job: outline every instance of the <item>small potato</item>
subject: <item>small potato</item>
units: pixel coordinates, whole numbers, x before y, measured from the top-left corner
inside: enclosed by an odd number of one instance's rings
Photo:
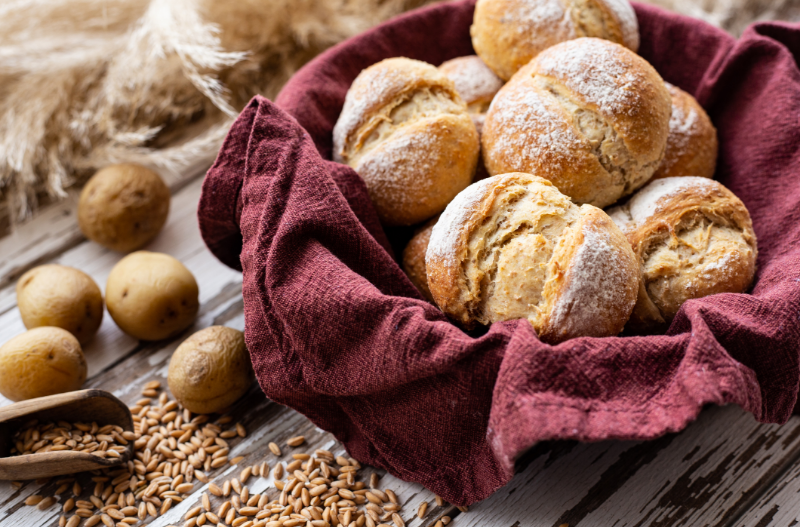
[[[36,267],[25,273],[19,280],[16,287],[17,302],[24,325],[29,329],[45,326],[52,326],[64,329],[73,334],[81,344],[85,344],[95,335],[102,321],[104,304],[101,292],[96,283],[86,274],[76,269],[60,265],[51,264]]]
[[[80,388],[87,376],[87,365],[78,340],[66,330],[54,327],[39,327],[28,331],[11,339],[0,348],[0,393],[12,401],[19,401],[76,390]]]
[[[86,237],[103,246],[119,252],[127,252],[140,248],[153,239],[162,228],[168,216],[170,200],[170,191],[158,174],[142,166],[131,164],[119,164],[106,167],[97,172],[87,183],[81,193],[78,206],[78,220],[80,228]]]
[[[195,333],[183,342],[172,355],[168,371],[168,383],[170,391],[181,404],[192,412],[202,414],[220,412],[232,404],[247,392],[254,379],[254,375],[242,332],[234,329],[221,326],[212,326]]]
[[[106,302],[109,313],[118,326],[125,332],[134,337],[143,340],[161,340],[177,334],[191,325],[195,318],[199,307],[199,292],[197,283],[193,275],[181,262],[169,255],[144,251],[139,251],[126,256],[116,264],[109,275],[106,287]]]

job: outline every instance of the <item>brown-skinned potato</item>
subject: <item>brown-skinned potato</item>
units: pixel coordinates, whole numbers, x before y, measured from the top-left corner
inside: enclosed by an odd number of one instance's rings
[[[131,164],[119,164],[106,167],[97,172],[87,183],[81,193],[78,206],[78,220],[80,228],[86,237],[107,248],[121,252],[129,252],[140,248],[153,239],[163,227],[168,216],[170,200],[170,190],[158,174],[142,166]]]
[[[220,412],[231,405],[248,391],[254,379],[254,375],[242,332],[234,329],[221,326],[213,326],[197,332],[184,341],[175,351],[170,362],[168,372],[168,383],[171,392],[184,407],[195,413],[203,414]]]
[[[11,339],[0,348],[0,393],[12,401],[19,401],[76,390],[80,388],[87,376],[87,365],[79,342],[73,335],[64,329],[53,327],[39,327],[28,331]]]
[[[91,277],[79,270],[61,265],[50,264],[36,267],[25,273],[19,280],[16,287],[17,302],[24,325],[28,329],[45,326],[52,326],[64,329],[73,334],[81,344],[86,344],[96,333],[102,322],[104,303],[100,289]]]
[[[199,308],[199,288],[193,275],[181,262],[169,255],[145,251],[137,251],[125,257],[116,264],[109,275],[106,287],[106,300],[109,313],[120,328],[126,333],[141,340],[159,340],[174,336],[192,324]]]

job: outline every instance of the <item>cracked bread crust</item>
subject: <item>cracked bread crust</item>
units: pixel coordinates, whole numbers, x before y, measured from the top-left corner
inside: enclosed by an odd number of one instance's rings
[[[757,242],[749,214],[743,203],[733,193],[716,181],[698,177],[677,177],[654,180],[632,197],[625,205],[609,210],[609,215],[625,233],[640,263],[642,276],[637,302],[628,326],[632,331],[646,332],[664,329],[672,320],[685,301],[719,293],[742,293],[748,289],[754,277],[757,254]]]
[[[639,45],[638,22],[634,11],[628,0],[477,0],[473,24],[470,29],[474,50],[500,78],[507,80],[542,51],[558,43],[581,37],[593,37],[605,39],[625,46],[636,52]]]
[[[473,184],[452,201],[433,228],[426,256],[428,285],[435,301],[446,314],[468,328],[481,324],[524,318],[530,322],[543,341],[554,343],[581,336],[611,336],[622,330],[634,306],[639,280],[638,264],[624,236],[605,213],[591,205],[577,206],[545,179],[530,174],[512,173],[489,178]]]
[[[388,225],[411,225],[425,220],[440,212],[454,196],[470,183],[476,169],[479,146],[478,134],[465,105],[449,79],[430,64],[406,58],[391,58],[378,63],[362,71],[348,90],[343,109],[333,131],[334,159],[353,167],[365,181],[370,196],[382,222]]]
[[[660,76],[646,61],[622,46],[600,39],[584,38],[561,43],[547,50],[518,72],[497,94],[487,115],[482,134],[482,144],[486,167],[491,175],[517,171],[534,173],[545,177],[576,202],[606,207],[645,184],[660,164],[666,147],[672,105],[670,96]]]

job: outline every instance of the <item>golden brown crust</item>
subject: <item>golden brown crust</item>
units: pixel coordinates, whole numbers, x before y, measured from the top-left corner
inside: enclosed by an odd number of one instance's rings
[[[636,306],[628,326],[635,331],[646,331],[660,329],[669,324],[685,301],[719,293],[742,293],[749,287],[754,276],[757,253],[756,239],[749,214],[743,203],[731,192],[716,181],[697,177],[662,178],[649,184],[622,206],[610,210],[609,214],[625,233],[641,265],[642,281]]]
[[[679,88],[667,83],[667,88],[672,98],[672,114],[670,120],[670,129],[664,158],[652,179],[691,176],[714,178],[718,148],[717,131],[707,113],[692,96]]]
[[[411,225],[423,221],[440,212],[453,197],[470,183],[476,168],[479,145],[477,132],[463,102],[449,79],[430,64],[405,58],[395,58],[382,61],[362,71],[348,91],[344,107],[333,132],[334,146],[334,159],[352,166],[365,181],[371,198],[382,221],[390,225]]]
[[[640,281],[637,261],[625,236],[608,216],[601,210],[590,205],[582,205],[580,225],[572,231],[572,238],[563,245],[566,249],[560,261],[564,262],[563,280],[552,280],[552,289],[545,288],[545,295],[554,297],[554,301],[549,304],[550,310],[545,318],[546,323],[539,331],[540,338],[547,342],[558,342],[582,336],[600,337],[620,334],[631,314],[631,307],[635,304]]]
[[[662,159],[667,139],[671,109],[670,95],[658,73],[647,62],[622,46],[601,39],[583,38],[559,44],[545,51],[515,75],[498,93],[486,117],[482,137],[483,154],[489,174],[500,174],[515,171],[534,173],[545,177],[576,202],[605,207],[640,187],[649,179]]]
[[[425,256],[430,239],[431,232],[438,219],[438,214],[417,230],[403,251],[403,268],[409,278],[415,286],[426,299],[433,302],[433,298],[427,283],[427,273],[425,263]]]
[[[578,207],[546,180],[529,174],[513,173],[493,177],[471,185],[449,205],[433,229],[426,257],[428,284],[435,301],[443,311],[466,327],[498,321],[527,318],[543,340],[554,343],[578,336],[605,336],[618,333],[624,325],[634,305],[639,278],[637,261],[623,234],[601,210],[589,205]]]
[[[593,37],[605,39],[625,46],[636,52],[639,44],[638,24],[635,13],[627,0],[477,0],[473,24],[470,29],[473,45],[477,53],[498,76],[507,80],[542,51],[558,43],[581,37]]]
[[[439,65],[439,70],[447,76],[454,84],[456,90],[467,105],[468,111],[472,114],[485,114],[492,100],[504,83],[477,55],[470,55],[449,60]]]

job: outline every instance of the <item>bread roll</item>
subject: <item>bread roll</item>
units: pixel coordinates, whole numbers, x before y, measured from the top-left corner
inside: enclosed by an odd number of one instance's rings
[[[626,235],[640,261],[642,273],[642,281],[636,305],[629,326],[634,332],[660,329],[669,324],[685,301],[718,293],[741,293],[749,287],[754,276],[757,253],[756,239],[749,214],[743,203],[731,192],[718,182],[700,177],[662,178],[650,183],[631,198],[625,205],[611,209],[608,213]]]
[[[473,24],[470,30],[473,46],[477,53],[498,76],[506,80],[544,50],[558,43],[581,37],[597,37],[623,45],[636,52],[639,45],[639,34],[637,16],[627,0],[477,0]]]
[[[672,98],[672,112],[669,124],[669,133],[664,157],[652,179],[671,177],[693,176],[713,178],[716,167],[718,148],[717,132],[707,113],[691,95],[666,82],[667,88]]]
[[[388,225],[411,225],[425,220],[442,211],[449,201],[470,183],[476,168],[479,146],[478,134],[464,104],[451,81],[435,67],[424,62],[403,58],[391,58],[373,65],[361,72],[348,91],[342,111],[333,131],[334,159],[353,167],[364,180],[381,221]]]
[[[639,280],[637,260],[624,236],[604,212],[590,205],[577,206],[545,179],[530,174],[512,173],[497,176],[475,183],[457,196],[448,206],[433,229],[426,256],[428,284],[435,301],[445,313],[468,328],[475,325],[522,318],[528,319],[543,341],[555,343],[574,337],[615,335],[622,330],[634,306]]]
[[[493,99],[504,83],[477,55],[470,55],[449,60],[439,66],[439,70],[447,76],[454,84],[456,90],[467,105],[467,109],[476,125],[477,131],[481,133],[485,115]]]
[[[604,207],[631,193],[648,181],[660,163],[666,146],[671,110],[671,98],[660,76],[646,61],[626,48],[608,41],[592,38],[583,38],[559,44],[545,51],[515,75],[497,94],[487,115],[482,137],[483,154],[488,172],[493,175],[517,171],[536,174],[549,179],[558,189],[576,202]]]
[[[427,282],[427,275],[425,261],[426,252],[429,243],[432,230],[438,220],[439,216],[437,215],[417,230],[403,251],[403,268],[410,279],[415,286],[427,300],[434,302]]]

